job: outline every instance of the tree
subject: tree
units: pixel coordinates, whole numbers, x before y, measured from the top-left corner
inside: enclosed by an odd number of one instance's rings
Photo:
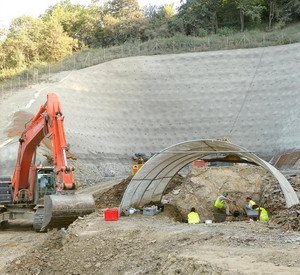
[[[187,0],[179,9],[179,15],[184,22],[185,26],[185,31],[187,35],[199,35],[199,31],[204,30],[217,33],[218,29],[218,10],[221,4],[221,0],[213,0],[209,1],[205,0]]]
[[[143,13],[145,17],[142,34],[142,40],[147,40],[152,39],[158,37],[167,37],[171,36],[173,32],[170,27],[171,21],[174,15],[174,6],[175,5],[172,4],[168,5],[163,5],[159,6],[153,5],[146,6],[143,11]]]
[[[143,15],[136,0],[111,0],[106,3],[103,8],[103,15],[102,19],[103,27],[101,30],[102,40],[104,46],[118,44],[123,43],[127,41],[134,40],[140,40],[141,34],[141,23],[143,19]]]
[[[74,39],[70,37],[64,32],[63,28],[57,20],[51,19],[45,23],[42,33],[41,53],[43,60],[49,63],[56,62],[60,60],[69,54],[71,54],[78,49],[78,40]]]
[[[295,12],[300,12],[300,5],[299,0],[267,0],[267,5],[269,13],[269,29],[271,30],[273,26],[274,21],[276,22],[279,28],[280,28],[286,25],[286,23],[292,20],[292,16],[293,8]]]
[[[21,51],[24,56],[25,63],[28,65],[38,62],[40,58],[39,55],[39,47],[42,39],[41,34],[43,27],[43,22],[39,19],[35,19],[29,16],[21,16],[21,17],[14,19],[11,24],[9,30],[7,37],[7,40],[5,44],[14,45],[14,47]]]
[[[170,19],[174,14],[174,3],[173,3],[169,5],[164,5],[163,8],[164,16],[166,19]]]
[[[60,2],[60,3],[48,8],[45,13],[42,17],[44,22],[48,22],[53,19],[54,19],[62,25],[63,29],[69,36],[84,42],[86,43],[90,36],[91,29],[90,21],[90,13],[93,9],[86,9],[83,5],[77,4],[73,4],[68,0],[64,0]],[[93,3],[90,5],[93,6]]]
[[[2,38],[5,34],[5,30],[0,28],[0,70],[3,70],[5,65],[5,59],[6,61],[5,53],[3,47],[3,42]]]
[[[240,28],[241,32],[243,32],[245,28],[245,16],[247,16],[253,21],[261,21],[261,17],[264,10],[265,9],[263,0],[238,0],[238,8],[240,12]]]
[[[126,21],[134,19],[137,19],[142,17],[142,13],[136,0],[109,0],[104,6],[104,13],[109,14],[113,17],[122,21]]]

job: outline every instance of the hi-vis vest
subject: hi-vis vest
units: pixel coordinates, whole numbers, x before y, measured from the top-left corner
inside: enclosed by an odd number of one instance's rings
[[[195,223],[199,223],[200,221],[199,215],[195,212],[190,212],[188,215],[188,223],[195,224]]]
[[[252,210],[253,205],[257,205],[256,204],[253,200],[250,200],[249,202],[249,206]]]
[[[216,201],[215,203],[215,207],[220,208],[220,209],[223,208],[225,201],[226,200],[221,201],[220,198],[224,196],[219,196]]]
[[[260,210],[261,211],[260,214],[260,221],[264,221],[269,219],[267,211],[263,208],[261,207],[257,208],[256,209],[256,210]]]

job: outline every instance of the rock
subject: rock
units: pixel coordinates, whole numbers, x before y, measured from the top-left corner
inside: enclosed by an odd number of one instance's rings
[[[101,263],[99,263],[95,264],[96,269],[97,268],[100,268],[101,267]]]
[[[175,195],[178,195],[180,192],[180,190],[174,190],[171,192]]]
[[[89,263],[84,266],[85,269],[89,269],[91,266],[91,264]]]

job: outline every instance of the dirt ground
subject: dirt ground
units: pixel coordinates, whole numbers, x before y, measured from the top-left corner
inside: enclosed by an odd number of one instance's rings
[[[210,172],[201,173],[193,170],[184,178],[178,175],[167,190],[165,197],[173,200],[174,205],[165,204],[164,211],[154,216],[146,216],[139,213],[120,217],[118,221],[104,221],[104,211],[108,208],[118,208],[125,190],[131,178],[121,179],[108,178],[104,182],[81,189],[79,193],[90,193],[94,195],[97,209],[95,213],[78,219],[64,232],[60,230],[53,230],[41,235],[29,230],[28,226],[22,232],[6,231],[0,233],[0,241],[5,239],[5,253],[11,255],[1,260],[0,274],[81,274],[222,274],[252,274],[253,272],[261,274],[300,274],[300,231],[283,230],[273,222],[271,217],[271,222],[257,222],[237,221],[218,223],[207,225],[203,222],[197,225],[191,225],[180,222],[183,215],[181,204],[186,203],[185,198],[191,179],[195,185],[205,173],[208,184],[214,182],[217,173],[230,174],[234,178],[243,175],[246,180],[242,185],[252,181],[257,182],[258,176],[263,176],[263,171],[259,168],[252,167],[246,174],[243,168],[230,168],[226,167],[208,176]],[[272,181],[266,173],[262,180],[268,183]],[[179,193],[175,192],[179,187],[183,190]],[[16,244],[8,247],[7,242]],[[193,200],[196,201],[197,193]],[[274,212],[274,216],[279,213]]]
[[[95,213],[87,217],[78,220],[68,228],[67,233],[63,238],[61,231],[53,231],[47,234],[47,239],[38,246],[28,252],[26,256],[14,260],[6,267],[5,274],[130,274],[254,274],[286,274],[300,274],[300,237],[299,232],[283,232],[278,229],[270,229],[266,223],[245,222],[191,225],[177,222],[161,213],[155,216],[145,216],[137,213],[127,217],[122,217],[117,221],[104,221],[103,214]]]
[[[13,221],[8,223],[5,227],[2,226],[0,230],[0,255],[1,253],[0,262],[0,274],[5,274],[4,269],[5,265],[10,263],[14,258],[21,257],[29,251],[30,251],[35,247],[39,245],[44,241],[49,239],[49,236],[46,234],[37,234],[32,228],[32,223],[25,221]]]

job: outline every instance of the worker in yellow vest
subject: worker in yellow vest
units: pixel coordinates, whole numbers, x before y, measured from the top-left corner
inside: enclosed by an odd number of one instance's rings
[[[246,205],[246,209],[249,210],[253,210],[253,206],[257,204],[252,200],[252,198],[251,197],[247,197],[246,200],[247,204]]]
[[[253,210],[261,211],[260,212],[259,219],[260,221],[264,221],[269,220],[268,213],[266,210],[266,209],[263,208],[258,206],[259,205],[255,205],[253,206]]]
[[[215,205],[215,208],[219,211],[224,211],[225,208],[225,211],[226,215],[229,215],[229,205],[226,203],[231,202],[233,201],[229,198],[228,197],[228,192],[224,191],[222,196],[219,196],[215,202],[214,207]]]
[[[196,212],[194,206],[193,208],[192,206],[191,211],[188,215],[188,223],[191,224],[196,224],[200,223],[200,219],[198,213]]]

